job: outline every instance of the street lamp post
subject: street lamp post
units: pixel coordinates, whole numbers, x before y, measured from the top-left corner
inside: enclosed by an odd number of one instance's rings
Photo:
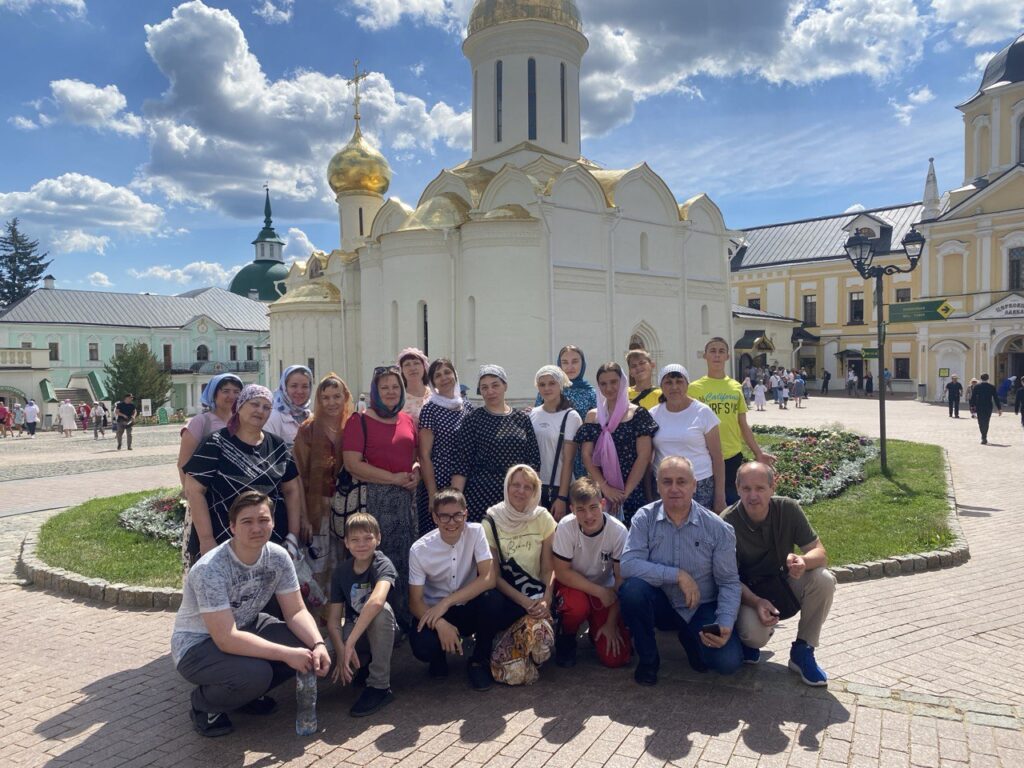
[[[844,247],[853,266],[864,280],[875,279],[875,302],[877,321],[877,347],[878,351],[879,385],[880,464],[883,474],[888,474],[886,436],[886,383],[884,375],[884,348],[885,338],[883,278],[887,275],[912,272],[918,264],[925,242],[924,237],[912,227],[900,244],[908,259],[909,267],[903,268],[896,265],[872,265],[875,254],[870,239],[858,231],[847,240]]]

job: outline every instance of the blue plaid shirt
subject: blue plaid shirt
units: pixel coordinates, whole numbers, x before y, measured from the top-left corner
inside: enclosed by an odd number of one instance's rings
[[[637,577],[663,590],[678,614],[689,623],[696,610],[687,608],[684,594],[677,584],[678,572],[683,569],[699,587],[701,604],[717,601],[716,621],[720,625],[732,629],[740,607],[741,589],[737,567],[735,534],[731,526],[695,501],[691,501],[691,510],[685,523],[677,527],[665,514],[663,502],[659,500],[641,508],[634,515],[620,564],[622,578]]]

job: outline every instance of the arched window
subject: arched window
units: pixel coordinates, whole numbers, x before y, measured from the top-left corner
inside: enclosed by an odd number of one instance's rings
[[[646,232],[642,232],[640,238],[640,268],[645,271],[650,269],[648,250],[648,236]]]
[[[204,362],[209,361],[209,351],[208,347],[204,344],[199,344],[196,350],[196,360],[200,362]]]
[[[359,206],[358,213],[358,217],[359,233],[360,237],[364,236],[364,217],[363,208]]]
[[[536,75],[536,59],[530,58],[528,63],[528,140],[536,140],[537,136],[537,98]]]
[[[495,67],[495,141],[498,143],[502,142],[502,122],[503,100],[503,64],[501,60],[497,60]]]
[[[701,333],[705,336],[709,334],[709,307],[706,305],[702,305],[700,311]]]
[[[560,97],[561,111],[560,115],[561,119],[561,139],[562,143],[566,143],[567,139],[567,107],[566,100],[567,94],[566,71],[566,65],[564,62],[560,64]]]

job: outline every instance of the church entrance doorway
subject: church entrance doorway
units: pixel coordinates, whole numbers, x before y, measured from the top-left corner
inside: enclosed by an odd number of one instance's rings
[[[1024,336],[1016,336],[1006,340],[995,356],[995,366],[993,378],[996,385],[1010,376],[1024,377]]]

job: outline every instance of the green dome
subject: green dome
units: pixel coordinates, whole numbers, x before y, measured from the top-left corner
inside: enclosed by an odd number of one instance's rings
[[[271,260],[257,260],[243,267],[236,275],[231,282],[229,290],[233,293],[247,298],[251,289],[256,289],[258,293],[258,300],[266,302],[272,302],[280,298],[274,283],[286,279],[290,269],[282,262]]]

